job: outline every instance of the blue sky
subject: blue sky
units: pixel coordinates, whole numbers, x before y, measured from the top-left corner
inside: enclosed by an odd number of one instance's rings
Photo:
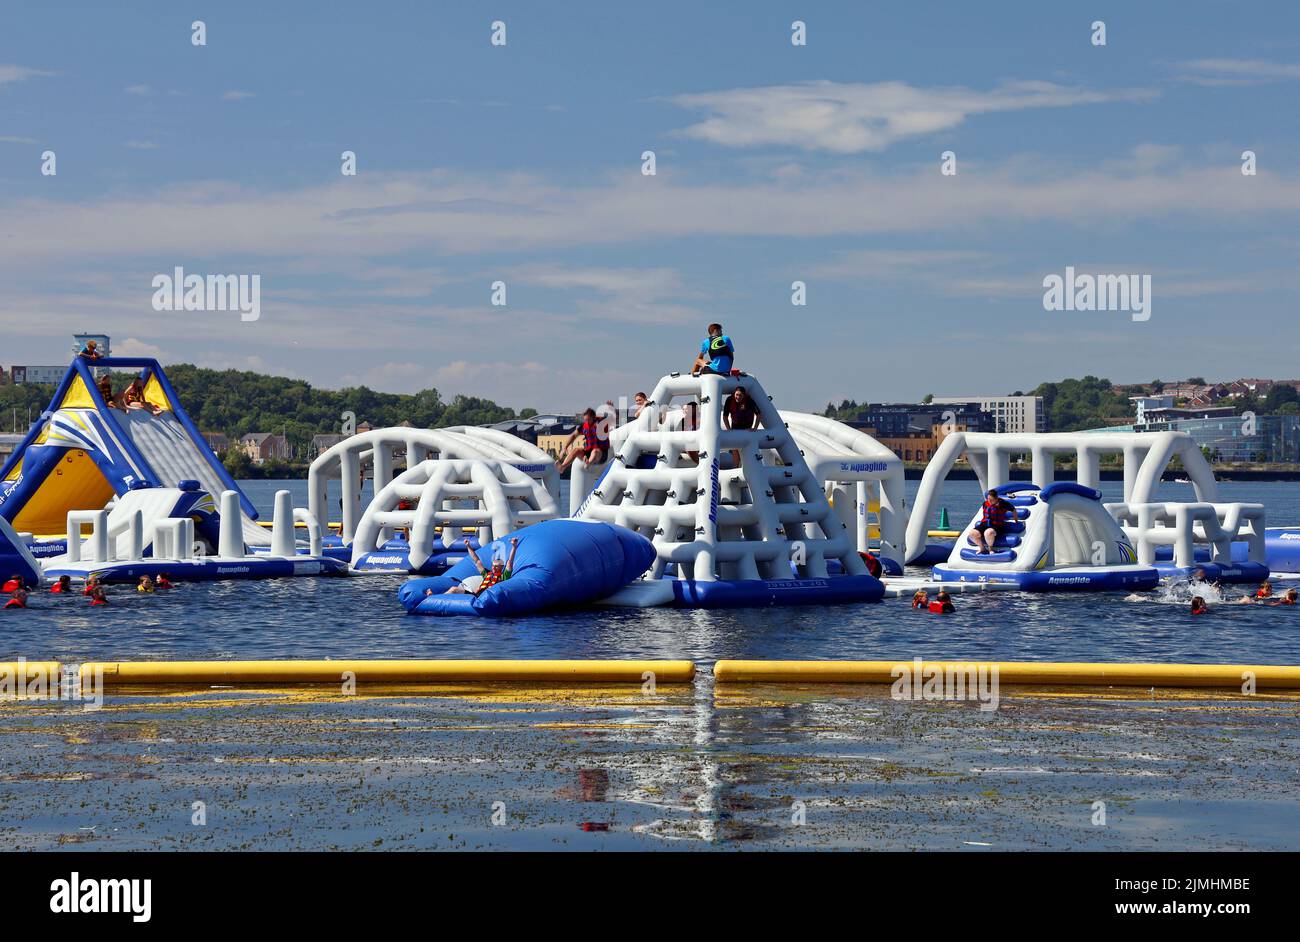
[[[1117,381],[1295,375],[1300,201],[1300,8],[1290,3],[652,3],[227,3],[9,4],[0,13],[0,363],[58,363],[74,330],[110,332],[119,352],[301,376],[319,385],[485,395],[511,405],[567,410],[650,387],[663,372],[688,367],[708,321],[721,320],[737,342],[739,359],[786,408],[820,408],[828,399],[907,400],[924,395],[998,394],[1085,372]],[[261,274],[262,316],[254,323],[225,312],[154,312],[151,278],[179,266],[198,274]],[[1065,270],[1152,275],[1152,319],[1135,324],[1125,312],[1045,312],[1041,279]],[[791,21],[807,23],[808,46],[790,45]],[[508,305],[490,306],[490,283],[506,282]],[[357,153],[358,175],[340,175],[341,151]],[[807,283],[807,306],[790,305],[791,281]],[[957,176],[939,174],[942,151],[957,153]],[[1256,151],[1258,175],[1242,176],[1240,153]],[[507,46],[490,45],[491,22],[506,22]],[[640,174],[642,151],[656,151],[658,175]],[[57,176],[40,175],[43,151],[57,153]],[[190,23],[206,22],[207,46],[192,46]],[[1092,21],[1106,22],[1107,46],[1090,44]]]

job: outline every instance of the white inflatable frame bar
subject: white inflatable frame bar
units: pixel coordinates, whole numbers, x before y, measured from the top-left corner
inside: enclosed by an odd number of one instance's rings
[[[342,538],[345,543],[353,539],[362,514],[360,481],[366,465],[371,465],[375,494],[393,480],[397,454],[401,452],[409,469],[430,458],[470,460],[493,460],[509,463],[542,483],[554,498],[558,501],[560,476],[553,458],[541,449],[517,437],[498,430],[466,426],[456,426],[435,430],[395,427],[373,430],[352,436],[326,450],[311,463],[308,476],[308,509],[318,521],[328,521],[328,488],[330,480],[339,479],[342,495]]]
[[[670,562],[678,565],[679,577],[711,582],[721,578],[785,580],[793,578],[790,566],[797,542],[803,545],[801,575],[811,579],[827,577],[826,559],[838,559],[847,574],[860,575],[867,571],[856,549],[851,531],[829,506],[821,482],[814,476],[781,416],[754,376],[672,375],[661,378],[640,417],[610,433],[612,453],[595,488],[584,499],[573,517],[623,525],[651,539],[658,553],[648,578],[659,579]],[[737,386],[746,389],[763,426],[752,430],[725,430],[720,422],[724,400]],[[699,400],[699,429],[680,429],[680,418],[671,411],[658,428],[659,411],[678,397]],[[741,469],[719,469],[717,463],[722,451],[740,451]],[[653,470],[634,466],[641,454],[657,455]],[[582,494],[581,475],[575,475],[570,485]],[[694,464],[684,452],[698,452],[699,462]],[[748,487],[752,502],[738,504]],[[774,451],[781,464],[766,464]],[[713,504],[715,473],[718,505]]]
[[[820,415],[782,410],[779,414],[786,423],[815,477],[825,485],[837,515],[857,536],[857,548],[861,553],[870,550],[868,508],[873,500],[878,502],[879,556],[903,563],[907,521],[905,473],[902,460],[891,450],[867,434],[842,423]]]
[[[906,538],[906,562],[911,562],[924,551],[929,523],[941,497],[944,480],[957,459],[964,455],[975,472],[982,491],[1010,482],[1010,464],[1013,454],[1030,454],[1032,463],[1031,480],[1042,489],[1054,482],[1054,460],[1057,454],[1073,455],[1076,461],[1078,484],[1095,488],[1100,484],[1100,460],[1103,455],[1123,454],[1124,503],[1151,503],[1165,469],[1175,456],[1181,459],[1198,501],[1214,502],[1218,495],[1213,471],[1193,439],[1185,432],[1168,431],[1149,433],[1111,432],[1073,433],[991,433],[955,432],[946,436],[927,466],[908,522]]]
[[[1231,566],[1231,543],[1247,542],[1249,562],[1265,564],[1265,507],[1257,503],[1218,503],[1202,502],[1174,503],[1109,503],[1104,505],[1136,546],[1139,560],[1144,565],[1154,565],[1157,546],[1173,546],[1175,566],[1191,568],[1196,566],[1194,545],[1209,545],[1212,549],[1212,562]]]
[[[449,545],[466,530],[476,531],[481,545],[532,524],[560,516],[555,496],[539,481],[507,461],[428,459],[403,472],[381,489],[364,513],[352,542],[352,565],[368,553],[379,551],[398,528],[409,531],[409,565],[414,570],[422,566],[433,552],[440,528],[442,545]],[[402,499],[418,501],[413,510],[398,510],[397,505]],[[472,501],[475,507],[457,507],[453,504]]]

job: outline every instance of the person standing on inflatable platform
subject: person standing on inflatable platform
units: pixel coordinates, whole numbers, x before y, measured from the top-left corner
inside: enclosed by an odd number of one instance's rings
[[[987,493],[987,499],[982,506],[980,519],[972,535],[979,554],[987,554],[991,552],[998,538],[1007,533],[1007,525],[1016,518],[1016,509],[1010,502],[1000,496],[996,490],[990,489]]]
[[[708,326],[708,338],[702,342],[700,351],[692,367],[692,376],[711,374],[729,376],[733,365],[735,350],[730,337],[723,332],[721,323],[713,323]]]

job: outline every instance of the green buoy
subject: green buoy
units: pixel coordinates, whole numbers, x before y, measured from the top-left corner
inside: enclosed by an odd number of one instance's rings
[[[947,508],[945,507],[940,510],[938,529],[941,530],[946,530],[950,529],[948,513]]]

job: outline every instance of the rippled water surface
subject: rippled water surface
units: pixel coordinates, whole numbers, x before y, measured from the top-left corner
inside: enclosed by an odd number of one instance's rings
[[[126,587],[111,588],[111,606],[91,609],[82,597],[34,596],[28,611],[0,613],[0,656],[62,659],[353,657],[684,657],[707,663],[722,657],[789,658],[852,658],[973,657],[992,659],[1218,661],[1300,664],[1300,611],[1289,608],[1217,604],[1209,617],[1188,617],[1184,595],[1163,591],[1132,597],[1109,593],[1049,594],[995,593],[957,597],[957,613],[943,618],[913,611],[902,601],[818,608],[716,611],[593,609],[506,620],[406,616],[394,597],[403,576],[383,575],[347,578],[189,584],[166,593],[141,597]],[[1227,482],[1220,499],[1263,501],[1273,524],[1300,523],[1300,484]],[[951,482],[945,495],[955,525],[972,512],[979,496],[975,482]],[[296,503],[305,503],[305,482],[246,482],[248,493],[269,519],[272,495],[279,486],[293,491]],[[1190,487],[1166,484],[1169,499],[1189,499]],[[1119,499],[1118,483],[1105,486],[1107,499]]]

